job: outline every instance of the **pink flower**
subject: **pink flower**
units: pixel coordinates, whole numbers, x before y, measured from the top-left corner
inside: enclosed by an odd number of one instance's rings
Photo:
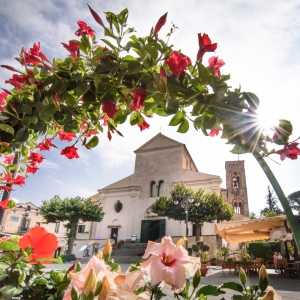
[[[214,128],[210,130],[209,135],[210,137],[214,137],[219,135],[220,129],[221,128]]]
[[[6,91],[1,91],[3,92],[0,92],[0,112],[3,112],[5,108],[7,100],[6,100],[8,96],[8,93],[4,92]]]
[[[64,48],[68,50],[71,56],[71,57],[76,58],[80,55],[79,54],[80,42],[76,40],[70,40],[68,44],[64,43],[61,44],[65,47]]]
[[[113,118],[117,112],[117,110],[116,103],[112,100],[103,100],[102,105],[102,111],[107,114],[109,118]]]
[[[213,56],[211,57],[210,57],[208,61],[209,65],[208,67],[213,71],[214,76],[219,77],[221,76],[220,69],[225,63],[223,60],[218,58],[219,57]]]
[[[78,148],[74,146],[68,146],[61,150],[61,155],[63,155],[67,157],[69,159],[79,158],[79,156],[77,152]]]
[[[75,133],[71,132],[67,132],[62,130],[58,132],[58,136],[61,141],[66,141],[70,142],[71,141],[76,137]]]
[[[5,81],[5,83],[8,83],[12,85],[17,89],[21,89],[24,85],[28,83],[28,78],[30,78],[26,75],[13,74],[12,78],[9,78],[11,79]]]
[[[215,51],[217,47],[217,43],[212,43],[208,35],[205,33],[202,35],[200,32],[198,35],[199,49],[197,55],[197,60],[202,60],[203,56],[206,52],[213,52]]]
[[[40,151],[48,151],[52,148],[50,147],[57,147],[52,143],[52,139],[49,138],[45,138],[45,140],[43,142],[39,143],[37,147],[38,147]]]
[[[14,159],[14,155],[5,155],[4,158],[3,163],[9,165],[11,165],[12,164]]]
[[[111,273],[108,267],[103,260],[101,260],[95,256],[93,256],[89,261],[82,269],[80,272],[70,272],[69,275],[71,279],[70,285],[69,286],[64,295],[63,300],[71,300],[71,292],[72,288],[80,295],[85,291],[85,287],[89,276],[92,272],[96,278],[100,281],[101,281],[106,277],[111,277]]]
[[[146,96],[146,91],[142,88],[137,88],[133,91],[132,96],[132,102],[130,104],[130,109],[133,111],[137,111],[144,107],[144,100]]]
[[[79,29],[74,33],[78,36],[87,35],[91,37],[93,37],[95,34],[94,30],[88,25],[87,24],[87,23],[81,20],[80,19],[77,23],[79,27]]]
[[[189,57],[177,51],[173,51],[169,57],[166,61],[167,66],[168,65],[172,72],[175,76],[179,76],[184,73],[188,66],[191,65],[191,61]]]
[[[48,58],[42,53],[40,45],[40,42],[37,42],[33,44],[33,47],[28,50],[23,51],[23,56],[21,60],[23,64],[28,65],[33,65],[44,64],[45,62],[49,62]]]
[[[200,261],[198,257],[196,261],[196,259],[189,256],[187,250],[180,245],[175,245],[170,237],[164,237],[160,243],[149,241],[143,258],[147,260],[141,264],[142,269],[146,271],[150,276],[152,286],[161,283],[159,282],[164,282],[170,285],[173,289],[178,290],[182,289],[185,285],[187,277],[186,275],[193,276],[193,274],[197,269],[200,265]]]
[[[141,131],[145,130],[143,129],[147,129],[151,126],[143,119],[138,125]]]
[[[284,148],[280,150],[279,149],[276,153],[280,155],[281,160],[283,160],[288,157],[289,158],[293,160],[297,159],[300,154],[300,149],[298,147],[298,143],[295,142],[284,146]]]

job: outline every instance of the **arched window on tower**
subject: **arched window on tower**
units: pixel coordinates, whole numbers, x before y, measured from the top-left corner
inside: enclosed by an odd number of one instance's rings
[[[239,203],[235,202],[234,205],[234,210],[235,214],[241,214],[241,203]]]
[[[157,196],[160,196],[163,189],[164,180],[159,180],[159,182],[157,186]]]
[[[154,197],[155,195],[155,184],[156,186],[155,181],[151,181],[150,184],[150,197]]]
[[[239,193],[240,187],[240,178],[237,174],[235,171],[232,177],[232,188],[234,193],[237,194]]]

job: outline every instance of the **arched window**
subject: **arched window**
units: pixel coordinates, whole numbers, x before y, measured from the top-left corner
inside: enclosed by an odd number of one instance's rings
[[[164,182],[164,180],[159,180],[159,182],[157,188],[157,196],[160,196],[163,186]]]
[[[156,186],[155,181],[151,181],[150,186],[150,197],[154,197],[155,195],[155,184]]]

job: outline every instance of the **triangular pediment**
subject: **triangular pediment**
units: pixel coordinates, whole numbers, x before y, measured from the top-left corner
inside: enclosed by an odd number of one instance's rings
[[[183,144],[164,135],[160,133],[159,133],[151,139],[136,150],[135,149],[135,153],[147,151],[153,151],[161,149],[176,147],[182,146]]]

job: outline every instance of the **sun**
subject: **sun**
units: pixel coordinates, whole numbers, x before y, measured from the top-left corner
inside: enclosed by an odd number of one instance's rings
[[[273,131],[274,127],[278,125],[280,118],[279,113],[269,108],[264,108],[260,107],[259,109],[258,107],[256,119],[257,125],[265,134],[271,133]]]

